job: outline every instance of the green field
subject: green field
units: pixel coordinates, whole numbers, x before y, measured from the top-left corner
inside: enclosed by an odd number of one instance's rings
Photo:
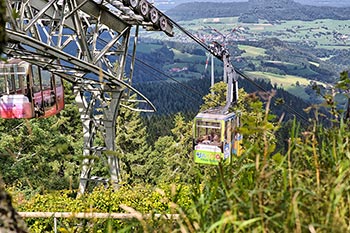
[[[295,95],[303,99],[307,100],[311,97],[305,92],[305,86],[306,86],[310,84],[310,80],[301,77],[290,75],[280,75],[272,73],[254,71],[256,72],[246,72],[250,77],[255,78],[259,78],[263,79],[268,80],[270,81],[272,85],[277,85],[277,87],[282,88],[287,91],[294,95]],[[321,85],[325,85],[326,84],[320,82],[316,82],[316,83]]]
[[[303,41],[309,44],[313,44],[319,47],[330,49],[350,49],[350,39],[346,37],[350,34],[350,20],[341,20],[321,19],[323,20],[305,21],[294,20],[290,21],[284,21],[274,24],[263,22],[256,24],[239,24],[248,30],[241,32],[247,39],[254,39],[252,38],[260,39],[268,37],[276,37],[283,41],[298,42]]]
[[[255,71],[253,72],[245,72],[248,74],[252,77],[261,78],[270,80],[272,84],[276,84],[275,83],[279,86],[281,86],[287,88],[291,86],[296,84],[297,82],[301,85],[307,85],[311,82],[305,78],[300,77],[291,75],[280,75],[272,73]]]
[[[186,62],[190,64],[195,63],[200,63],[205,64],[206,58],[202,56],[189,54],[190,53],[184,53],[178,50],[174,49],[171,50],[174,52],[175,58],[181,60],[181,62]]]
[[[263,56],[267,55],[265,53],[266,50],[265,49],[251,46],[243,45],[238,45],[238,47],[241,51],[242,50],[246,52],[242,54],[242,57],[252,57]]]
[[[215,32],[208,30],[209,27],[214,28],[224,34],[229,33],[233,29],[240,26],[244,30],[234,33],[234,37],[238,40],[257,40],[274,37],[279,38],[280,40],[292,42],[299,42],[303,41],[308,44],[321,48],[330,49],[350,49],[350,38],[346,38],[350,33],[350,20],[341,20],[323,19],[311,21],[302,21],[298,20],[286,21],[282,21],[273,24],[262,20],[256,24],[238,23],[238,17],[226,17],[224,18],[211,18],[199,19],[188,21],[181,21],[179,24],[194,34],[200,34],[201,36],[210,34],[215,35]],[[175,29],[175,36],[172,38],[164,38],[167,40],[178,40],[179,37],[183,41],[183,33]]]
[[[147,52],[148,53],[153,51],[157,49],[160,49],[163,45],[158,44],[144,43],[139,43],[137,46],[137,51]]]

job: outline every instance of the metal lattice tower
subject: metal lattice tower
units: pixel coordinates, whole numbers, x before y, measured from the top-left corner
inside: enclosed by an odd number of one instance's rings
[[[89,174],[93,164],[93,156],[101,155],[102,151],[115,151],[116,119],[121,100],[127,100],[127,93],[135,93],[154,110],[156,110],[149,100],[131,86],[139,27],[141,26],[149,30],[161,30],[171,37],[173,34],[171,21],[151,4],[144,0],[14,0],[7,0],[7,22],[6,30],[8,38],[8,43],[5,48],[5,53],[9,56],[22,59],[30,63],[35,64],[65,79],[73,84],[83,126],[84,142],[82,167],[79,191],[80,194],[84,193],[90,178]],[[111,153],[106,153],[112,183],[117,187],[121,179],[120,174],[119,160]],[[100,133],[104,139],[104,145],[97,145],[94,137]],[[126,72],[127,56],[131,49],[131,64]],[[134,38],[133,43],[129,41]],[[134,45],[129,48],[130,43]]]

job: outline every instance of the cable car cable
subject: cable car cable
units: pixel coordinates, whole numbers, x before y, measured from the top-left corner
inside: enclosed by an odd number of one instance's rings
[[[181,31],[189,37],[196,42],[206,50],[210,52],[212,55],[212,53],[208,45],[206,44],[197,37],[192,34],[187,30],[180,25],[176,22],[173,20],[169,18],[167,19]],[[221,61],[222,59],[221,57],[221,59],[219,58]],[[213,55],[215,56],[214,53]]]
[[[161,71],[144,62],[139,59],[134,59],[138,62],[139,62],[145,66],[161,74],[174,81],[187,89],[188,89],[201,96],[203,95],[194,89],[189,87],[185,85],[179,81],[175,79]],[[245,74],[240,71],[236,69],[235,68],[236,73],[240,75],[242,77],[250,82],[259,89],[264,92],[268,92],[268,91],[258,84],[252,79]],[[289,110],[290,113],[295,115],[306,122],[308,122],[308,120],[302,115],[298,112],[296,111],[288,105],[284,103],[283,105],[286,106],[287,110]],[[194,98],[185,94],[183,94],[183,95],[196,101],[197,102]],[[213,100],[208,100],[215,103],[216,104],[220,105],[217,101]],[[275,97],[272,98],[275,99]],[[157,79],[160,80],[162,79]]]
[[[264,92],[268,92],[267,90],[262,87],[262,86],[258,84],[252,79],[245,74],[240,71],[236,69],[235,68],[236,73],[240,75],[242,77],[250,82],[259,89]],[[290,113],[294,114],[306,122],[308,122],[308,118],[307,120],[305,117],[288,105],[284,103],[282,104],[287,107],[287,108],[290,112]],[[271,97],[274,99],[275,99],[275,97]]]
[[[198,95],[202,98],[204,96],[200,92],[186,85],[172,77],[157,69],[148,64],[141,60],[137,58],[135,60],[140,63],[149,68],[159,73],[167,78],[168,78],[177,83],[183,87],[194,93]],[[216,102],[218,101],[210,100],[213,102],[219,105],[220,103]]]
[[[178,24],[174,21],[172,19],[168,18],[176,27],[193,40],[201,46],[207,51],[211,54],[212,54],[217,58],[222,61],[222,57],[216,55],[212,53],[212,52],[208,46],[198,38],[192,34],[187,30]],[[136,61],[153,70],[161,74],[170,79],[189,90],[201,96],[202,98],[202,94],[197,91],[196,90],[185,85],[179,81],[175,79],[161,71],[144,62],[137,58],[135,58]],[[239,70],[235,69],[236,73],[250,82],[255,86],[262,91],[267,92],[267,91],[253,80]],[[284,102],[284,104],[291,113],[294,114],[306,122],[308,122],[308,120],[303,116],[292,108],[286,104]],[[211,101],[219,105],[219,103],[213,100],[209,100]],[[187,95],[186,96],[192,99],[194,99],[194,98]],[[106,41],[102,40],[104,43],[108,43]],[[128,56],[132,56],[129,53]]]
[[[183,90],[184,89],[181,89],[170,84],[175,84],[173,83],[167,83],[172,89],[181,95],[182,95],[188,98],[192,99],[192,101],[198,103],[198,104],[202,104],[202,103],[193,97],[184,93]],[[143,70],[147,71],[153,75],[153,77],[157,79],[158,81],[163,82],[164,80],[164,79],[156,75],[149,70],[145,70],[145,69]],[[141,69],[143,68],[141,68],[139,63],[136,63],[136,65],[138,65]]]
[[[200,92],[188,86],[166,74],[164,72],[157,69],[141,60],[135,57],[135,60],[145,66],[159,73],[167,78],[168,78],[173,81],[177,83],[181,86],[198,95],[202,98],[204,96]],[[99,43],[103,42],[105,45],[108,42],[103,39],[99,39],[98,41]],[[130,57],[132,57],[132,55],[130,54],[126,54]],[[219,103],[214,101],[214,103],[219,104]]]
[[[147,67],[152,70],[157,72],[177,83],[183,87],[194,93],[198,95],[202,98],[204,96],[201,93],[190,87],[175,79],[161,71],[148,64],[141,60],[135,57],[135,61],[136,61]],[[186,97],[191,99],[195,102],[201,104],[203,103],[190,96],[186,94],[184,94],[182,89],[178,89],[177,92]],[[106,45],[108,42],[103,39],[99,38],[100,39],[96,42]],[[217,104],[219,104],[219,103],[213,100],[211,101]],[[130,54],[126,54],[130,57],[132,57],[132,55]],[[161,81],[164,79],[158,78],[157,79]],[[175,87],[171,87],[174,89],[175,89]],[[117,49],[114,45],[113,47],[114,47]],[[181,91],[178,91],[179,90]]]
[[[202,104],[202,103],[193,97],[184,93],[182,89],[177,88],[171,85],[169,86],[178,93],[188,98],[192,99],[192,101],[198,103],[198,104]],[[136,61],[141,63],[141,64],[154,71],[161,73],[162,72],[149,65],[143,62],[138,60],[139,59],[135,59]],[[153,74],[152,72],[153,77],[160,81],[164,81],[164,79]],[[175,80],[177,84],[179,81]],[[164,74],[162,75],[169,76],[165,74]],[[138,65],[141,65],[137,63],[135,63]],[[185,86],[187,85],[183,85],[181,86]],[[149,69],[148,72],[150,72]],[[170,84],[169,82],[168,84]],[[181,82],[180,83],[181,85]]]
[[[159,73],[168,78],[177,83],[183,87],[199,95],[200,96],[202,96],[202,94],[196,90],[192,88],[187,86],[181,82],[164,73],[164,72],[157,69],[148,64],[137,58],[135,60],[139,62],[145,66]]]
[[[222,61],[222,57],[218,56],[211,51],[209,47],[198,38],[192,34],[187,30],[178,24],[174,21],[172,19],[168,18],[176,27],[189,37],[196,42],[206,50]],[[236,73],[243,77],[244,78],[249,81],[259,89],[262,91],[267,92],[266,90],[259,85],[246,75],[240,71],[236,69],[235,68]],[[292,108],[286,104],[284,102],[284,104],[291,113],[294,114],[299,117],[306,122],[308,122],[308,120],[303,116]]]

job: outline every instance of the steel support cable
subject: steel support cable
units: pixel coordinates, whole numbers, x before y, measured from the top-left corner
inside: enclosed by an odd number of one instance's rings
[[[193,97],[187,94],[183,91],[183,89],[178,88],[174,86],[169,83],[169,86],[178,93],[188,98],[192,99],[192,101],[198,103],[198,104],[202,104],[203,103],[199,101]],[[156,72],[161,73],[163,73],[162,72],[147,64],[137,59],[135,60],[139,63],[135,63],[140,67],[140,63],[141,64],[150,69]],[[146,71],[150,72],[153,76],[153,77],[160,81],[164,81],[164,79],[156,75],[149,70]],[[180,82],[176,80],[175,79],[176,83],[182,84],[181,86],[185,85]],[[161,74],[167,76],[169,75],[163,74]],[[200,95],[201,97],[203,96],[201,95]],[[169,77],[171,78],[170,75]],[[195,94],[197,94],[196,92]]]
[[[136,60],[139,64],[140,63],[146,67],[168,78],[177,83],[181,86],[198,95],[202,98],[203,96],[201,93],[194,89],[173,78],[172,77],[157,69],[150,65],[135,57],[135,62]],[[178,90],[178,93],[182,94],[182,95],[187,97],[190,98],[196,102],[201,104],[199,101],[192,97],[188,95],[183,93],[184,92],[180,93]],[[109,43],[108,42],[100,38],[98,41],[98,43],[105,44]],[[213,102],[217,104],[219,104],[219,103],[213,100],[210,100]],[[132,57],[131,53],[127,55],[130,57]],[[158,78],[158,80],[162,81],[164,79]],[[175,88],[174,86],[173,88]]]
[[[267,90],[260,85],[258,84],[252,79],[245,74],[240,71],[236,69],[235,68],[235,72],[245,79],[251,83],[259,89],[264,92],[267,92]],[[307,120],[305,117],[288,105],[284,103],[282,104],[285,106],[286,106],[290,113],[294,114],[306,122],[308,122],[308,118]],[[275,97],[271,97],[274,99],[275,99]]]
[[[181,82],[164,73],[164,72],[157,69],[148,64],[141,60],[135,57],[135,61],[139,62],[140,63],[146,67],[147,67],[166,77],[177,83],[183,87],[194,93],[195,93],[202,97],[203,95],[201,93],[194,89],[188,86],[187,86]],[[102,44],[107,44],[108,42],[100,38],[98,42]],[[133,56],[131,54],[127,54],[128,56],[132,58]]]
[[[189,37],[196,42],[206,50],[222,61],[222,57],[218,56],[214,55],[208,46],[198,38],[192,34],[187,30],[178,24],[174,21],[169,18],[168,18],[176,27]],[[239,70],[235,69],[236,73],[243,77],[245,79],[252,83],[255,86],[262,91],[267,92],[265,89],[255,82],[254,81],[254,80],[250,78]],[[284,104],[290,112],[290,113],[294,114],[299,117],[306,122],[308,122],[308,120],[303,116],[292,108],[286,104],[284,102]]]
[[[197,94],[202,97],[203,95],[198,91],[186,85],[179,81],[174,78],[173,78],[169,75],[165,74],[164,72],[157,69],[146,63],[141,60],[136,58],[136,61],[149,68],[168,78],[173,81],[177,83],[181,86],[187,89],[192,92]]]
[[[177,28],[193,40],[201,46],[207,51],[214,55],[217,58],[222,61],[222,57],[213,54],[208,45],[206,44],[197,37],[192,34],[187,30],[177,23],[171,19],[167,17],[169,21],[173,23]],[[161,74],[179,84],[189,90],[201,96],[202,96],[202,94],[192,88],[189,87],[159,70],[158,70],[144,62],[136,58],[135,60],[146,66],[151,69]],[[236,73],[253,84],[255,86],[262,91],[267,92],[267,91],[253,80],[239,70],[235,69]],[[290,113],[294,114],[306,122],[308,122],[308,120],[303,116],[292,108],[286,104],[284,102],[284,104],[290,112]],[[220,104],[214,100],[210,100],[216,104]],[[128,56],[132,56],[129,53]]]
[[[213,54],[208,45],[201,40],[197,37],[195,36],[187,30],[180,25],[171,19],[169,18],[167,19],[181,31],[197,43],[204,48],[204,49],[212,54],[220,60],[222,61],[222,57],[218,56],[214,54]]]
[[[166,74],[164,72],[157,69],[146,63],[141,60],[136,58],[135,60],[143,65],[164,76],[167,78],[168,78],[177,83],[181,86],[185,88],[191,92],[196,94],[202,98],[204,96],[200,92],[188,86]],[[216,104],[221,105],[217,101],[211,100],[210,101],[215,103]],[[191,96],[185,95],[188,97],[190,97]],[[194,99],[195,98],[191,97],[192,98]]]

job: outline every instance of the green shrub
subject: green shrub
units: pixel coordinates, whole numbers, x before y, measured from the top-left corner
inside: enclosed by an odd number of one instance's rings
[[[88,193],[76,199],[76,193],[73,191],[65,190],[44,194],[37,194],[25,201],[20,192],[16,192],[12,190],[12,193],[17,210],[21,212],[71,212],[76,213],[80,212],[109,213],[122,213],[126,211],[121,206],[127,206],[132,208],[138,212],[148,214],[165,214],[171,212],[171,205],[172,201],[176,203],[183,208],[188,209],[192,204],[191,196],[190,192],[191,190],[190,186],[178,185],[161,185],[159,190],[149,185],[138,185],[133,187],[129,186],[122,186],[117,192],[111,188],[105,188],[102,186],[95,188],[92,193]],[[59,219],[59,224],[63,230],[85,232],[91,230],[96,233],[98,229],[105,229],[109,228],[114,229],[128,228],[132,225],[136,229],[140,227],[138,221],[134,220],[129,220],[93,219],[89,220],[73,219]],[[26,221],[31,232],[49,232],[53,230],[53,218],[45,219],[35,218],[31,218]],[[149,219],[150,223],[158,225],[165,220]]]

